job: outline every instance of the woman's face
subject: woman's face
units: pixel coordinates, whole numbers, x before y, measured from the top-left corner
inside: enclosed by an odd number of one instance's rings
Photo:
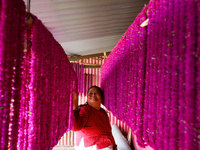
[[[101,104],[101,99],[102,101],[101,93],[98,88],[94,87],[90,89],[88,93],[87,100],[88,104],[96,109],[98,109],[99,111]]]

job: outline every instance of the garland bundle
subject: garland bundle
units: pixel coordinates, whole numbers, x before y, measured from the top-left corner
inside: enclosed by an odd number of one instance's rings
[[[167,0],[163,1],[159,0],[152,0],[142,11],[121,38],[116,46],[106,60],[102,67],[101,80],[101,86],[104,91],[109,91],[109,94],[106,94],[104,103],[107,108],[112,111],[115,116],[132,128],[133,132],[137,137],[137,143],[142,147],[149,145],[156,150],[181,149],[185,149],[190,150],[199,148],[200,144],[199,127],[200,129],[199,92],[200,77],[199,72],[199,58],[200,53],[199,40],[200,35],[199,30],[200,2],[193,0],[182,1],[180,0]],[[140,25],[147,17],[149,19],[148,26],[141,29]],[[147,16],[144,15],[148,8]]]

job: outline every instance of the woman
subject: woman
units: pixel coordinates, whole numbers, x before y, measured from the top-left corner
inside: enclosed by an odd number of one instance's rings
[[[118,150],[111,132],[111,127],[110,125],[108,116],[104,109],[103,110],[100,106],[104,96],[103,97],[103,92],[100,88],[96,86],[91,86],[87,92],[87,102],[86,104],[79,107],[78,106],[78,96],[74,90],[73,93],[73,111],[74,115],[73,120],[73,131],[77,131],[76,136],[76,149],[82,150],[86,149],[87,150]],[[83,141],[84,145],[80,145],[81,141]]]

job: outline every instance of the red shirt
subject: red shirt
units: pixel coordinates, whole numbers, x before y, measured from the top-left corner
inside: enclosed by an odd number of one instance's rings
[[[98,150],[99,149],[105,148],[111,145],[114,147],[115,146],[116,146],[113,136],[112,137],[111,127],[110,125],[108,116],[104,109],[100,108],[102,109],[98,110],[89,105],[87,105],[80,108],[81,109],[74,110],[73,127],[72,131],[78,131],[76,134],[76,145],[80,145],[79,144],[82,137],[84,140],[84,146],[87,147],[95,145],[96,145]]]

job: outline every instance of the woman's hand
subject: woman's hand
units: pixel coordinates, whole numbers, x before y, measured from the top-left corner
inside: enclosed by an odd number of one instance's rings
[[[73,106],[73,110],[78,109],[78,95],[73,89],[72,94]]]

